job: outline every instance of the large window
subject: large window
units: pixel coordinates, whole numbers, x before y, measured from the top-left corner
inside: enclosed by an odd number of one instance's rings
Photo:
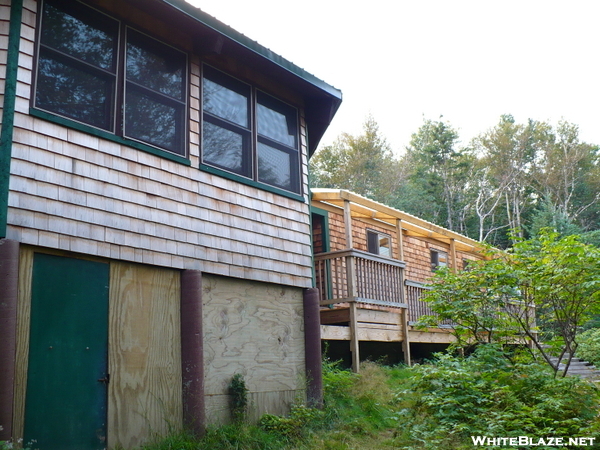
[[[296,109],[244,83],[205,65],[203,71],[203,102],[202,163],[244,177],[257,182],[295,193],[300,193],[300,181],[298,129],[298,117]]]
[[[73,0],[45,0],[41,17],[41,29],[34,100],[34,107],[102,130],[183,156],[186,154],[187,58],[184,53],[140,33],[112,18]]]

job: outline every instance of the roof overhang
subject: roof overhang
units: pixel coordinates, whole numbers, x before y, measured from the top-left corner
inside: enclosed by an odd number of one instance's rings
[[[184,27],[192,33],[195,44],[199,51],[225,54],[240,61],[252,69],[266,74],[291,87],[303,97],[305,105],[305,118],[307,125],[309,156],[315,151],[322,137],[332,120],[342,101],[342,92],[301,68],[187,2],[183,0],[154,0],[161,16],[172,23],[176,23],[178,27]],[[143,4],[147,11],[149,0],[129,0],[133,3]]]
[[[312,188],[312,204],[328,205],[343,210],[345,202],[349,202],[351,217],[361,219],[372,219],[396,228],[400,219],[402,228],[406,234],[424,238],[429,238],[448,243],[454,242],[455,249],[471,253],[481,253],[486,249],[485,245],[477,241],[404,212],[346,190],[334,189],[324,189]]]

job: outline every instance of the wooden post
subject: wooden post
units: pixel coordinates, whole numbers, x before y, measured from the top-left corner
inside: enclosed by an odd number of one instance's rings
[[[451,263],[451,267],[452,273],[456,274],[457,272],[457,261],[456,256],[455,239],[451,238],[453,239],[450,239],[450,245]]]
[[[399,260],[404,261],[404,251],[403,238],[402,225],[402,221],[401,219],[397,219],[396,224],[396,229],[398,242],[399,250]]]
[[[351,339],[350,343],[352,356],[352,368],[354,373],[359,373],[360,360],[359,347],[358,328],[357,313],[356,302],[352,301],[350,304],[349,314],[350,318],[350,323]]]
[[[14,392],[16,339],[19,261],[19,242],[6,239],[0,239],[0,296],[0,339],[1,343],[0,350],[0,440],[10,440],[13,436],[12,430],[13,418],[13,406]]]
[[[408,310],[406,307],[401,309],[400,317],[402,328],[403,337],[403,341],[402,345],[404,354],[405,364],[410,367],[411,361],[410,342],[409,335],[408,314]]]
[[[320,299],[319,290],[315,288],[305,289],[303,297],[304,309],[305,354],[305,365],[307,380],[307,404],[312,407],[322,408],[323,402],[322,367],[320,324],[319,297]]]
[[[183,392],[183,417],[184,423],[195,435],[200,436],[204,434],[206,421],[205,412],[204,386],[203,335],[202,282],[202,272],[194,270],[183,270],[181,275],[181,353]]]
[[[352,368],[355,373],[359,372],[360,355],[359,354],[359,337],[358,337],[356,305],[355,299],[357,294],[356,289],[356,274],[355,261],[353,257],[349,255],[346,259],[347,280],[348,296],[351,300],[349,313],[350,315],[350,332],[351,336],[350,345],[350,350],[352,354]],[[344,217],[346,240],[347,247],[349,250],[353,249],[352,224],[350,201],[344,199]]]

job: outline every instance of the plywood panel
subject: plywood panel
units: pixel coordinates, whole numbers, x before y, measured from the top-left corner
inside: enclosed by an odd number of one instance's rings
[[[16,358],[15,383],[13,427],[13,437],[15,440],[22,439],[24,426],[25,403],[27,380],[29,345],[29,336],[31,301],[31,287],[33,264],[33,257],[34,253],[32,249],[27,247],[21,246],[20,252],[19,269],[19,286],[17,320],[17,335]]]
[[[182,406],[179,307],[180,287],[178,271],[133,264],[113,262],[111,266],[109,328],[109,369],[111,376],[109,387],[108,431],[110,448],[120,445],[132,449],[153,433],[165,434],[171,426],[177,428],[182,425]]]
[[[274,398],[266,403],[257,400],[251,413],[258,415],[266,411],[279,401],[284,403],[289,396],[286,392],[303,389],[304,363],[303,303],[301,289],[206,275],[203,279],[204,341],[205,365],[205,392],[207,396],[207,418],[209,422],[224,416],[228,408],[228,384],[234,374],[241,373],[244,377],[251,394],[267,393]]]

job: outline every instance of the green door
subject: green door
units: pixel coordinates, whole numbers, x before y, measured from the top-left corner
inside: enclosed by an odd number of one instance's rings
[[[106,448],[108,320],[108,297],[109,265],[99,262],[35,253],[33,268],[29,359],[26,398],[24,444],[35,441],[33,448],[44,450],[85,450]]]

